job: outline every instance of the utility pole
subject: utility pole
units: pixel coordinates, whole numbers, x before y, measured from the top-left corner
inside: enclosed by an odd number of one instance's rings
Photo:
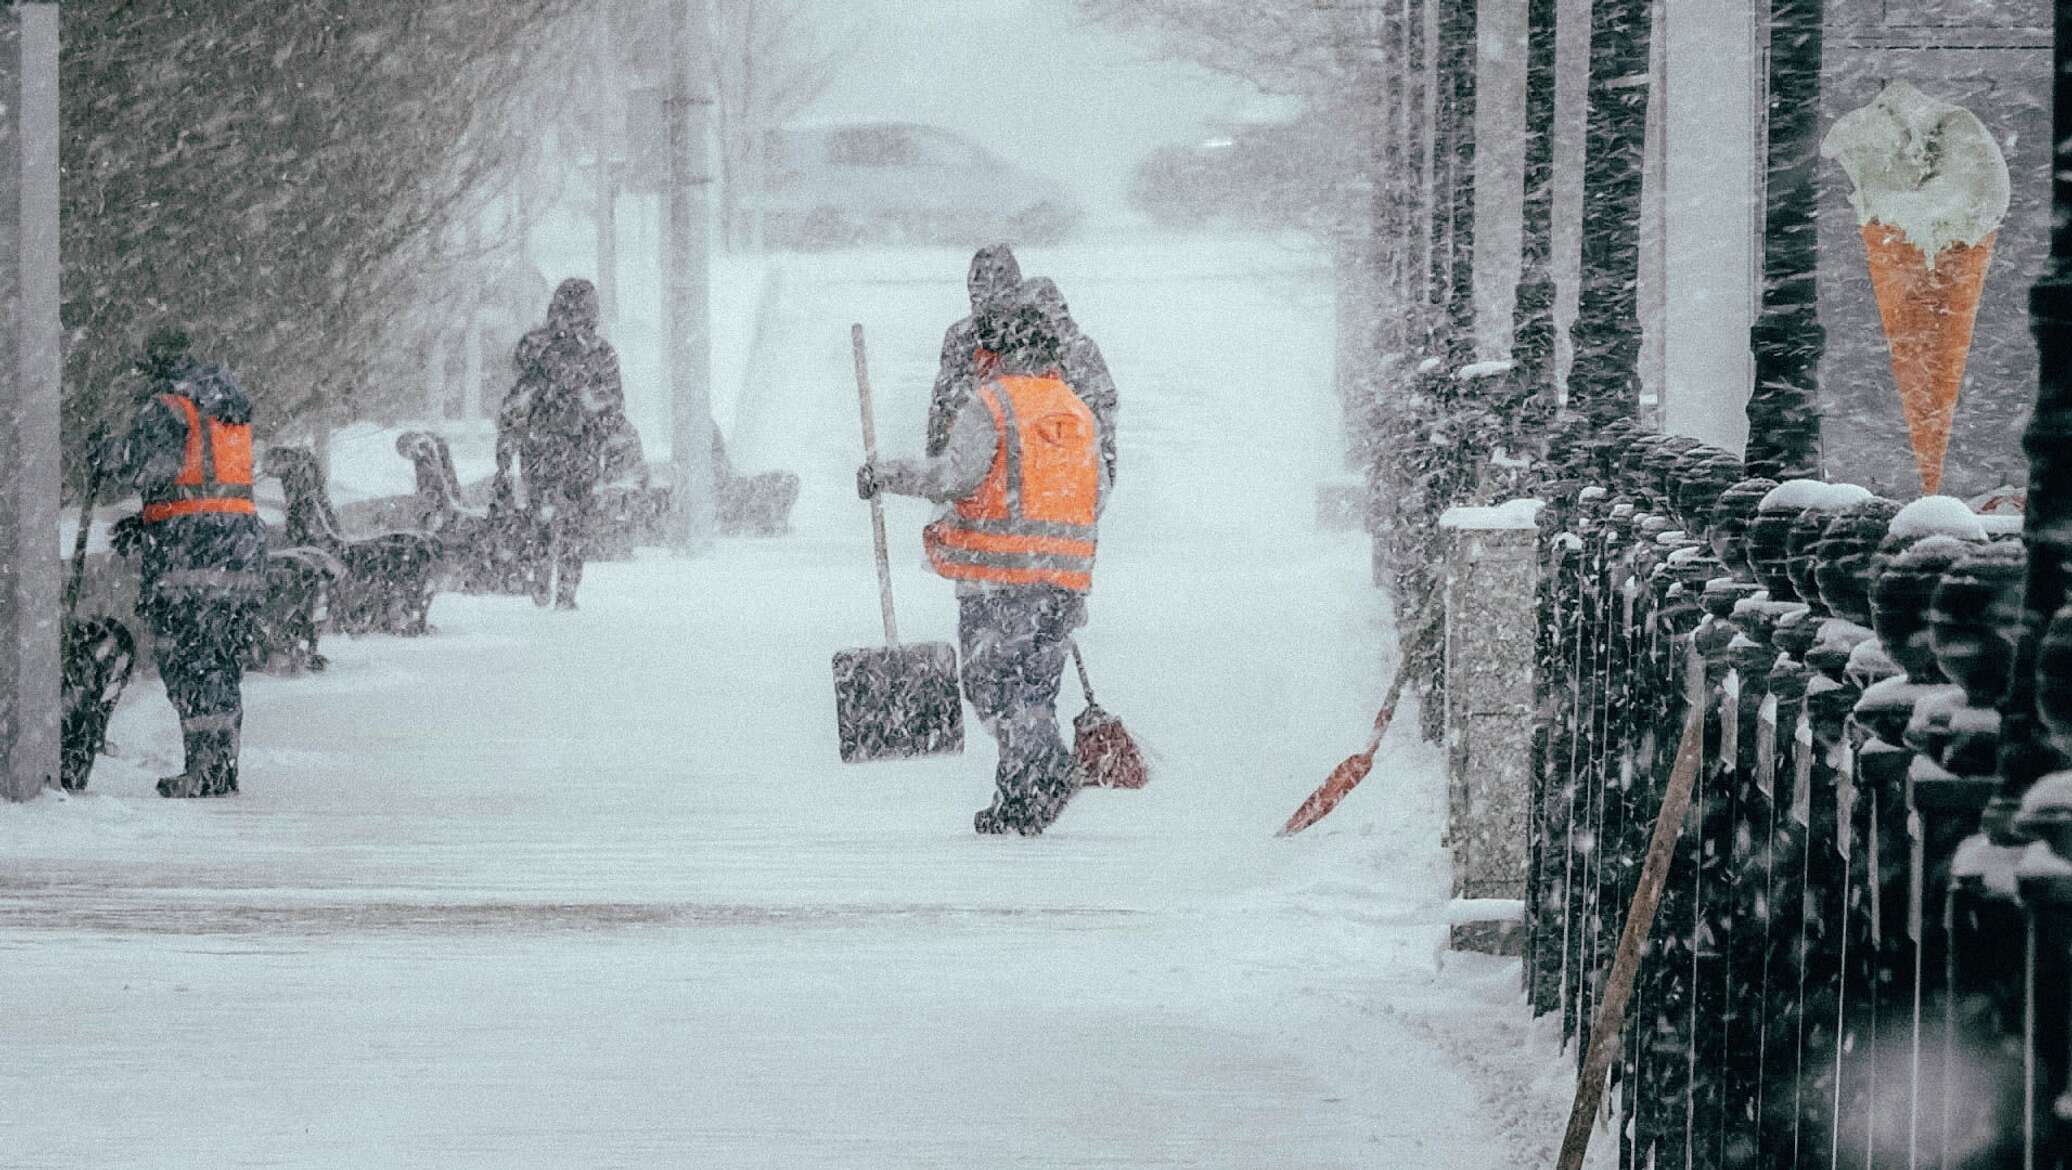
[[[484,374],[482,324],[482,309],[484,282],[486,273],[481,242],[480,211],[478,207],[470,211],[464,237],[466,258],[462,268],[466,286],[463,292],[461,334],[463,348],[462,401],[461,419],[474,420],[484,416],[483,387]]]
[[[709,277],[709,189],[708,122],[712,100],[708,78],[703,76],[705,40],[709,34],[708,0],[670,0],[670,76],[668,86],[669,176],[666,242],[669,268],[665,315],[669,375],[672,391],[672,512],[669,522],[670,546],[680,552],[700,552],[711,542],[714,525],[714,486],[711,456]]]
[[[613,5],[606,0],[599,0],[594,10],[593,29],[594,76],[599,80],[593,92],[593,139],[595,150],[597,283],[601,311],[608,333],[618,321],[616,233],[618,147],[624,123],[617,98],[618,61],[611,33]]]
[[[0,169],[0,361],[11,389],[0,397],[0,797],[29,800],[58,775],[61,738],[60,680],[62,624],[58,527],[60,418],[58,4],[20,2],[0,11]]]

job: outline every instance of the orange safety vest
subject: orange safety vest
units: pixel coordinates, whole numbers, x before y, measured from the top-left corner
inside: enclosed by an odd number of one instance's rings
[[[945,578],[1006,585],[1048,584],[1080,592],[1089,592],[1097,542],[1096,523],[1099,489],[1099,458],[1096,423],[1090,410],[1060,377],[1005,376],[982,384],[977,397],[992,416],[997,436],[995,455],[987,477],[972,494],[957,502],[951,514],[927,526],[923,542],[935,571]]]
[[[171,484],[156,486],[147,492],[141,519],[148,524],[204,513],[255,514],[250,425],[228,423],[212,417],[204,420],[194,400],[180,393],[162,393],[157,400],[185,418],[187,432],[181,469]]]

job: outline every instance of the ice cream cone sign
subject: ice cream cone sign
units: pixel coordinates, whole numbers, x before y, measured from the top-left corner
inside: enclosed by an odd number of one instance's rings
[[[1891,366],[1925,495],[1938,492],[1980,300],[1998,229],[2009,207],[2010,175],[2002,151],[1984,125],[1968,110],[1927,96],[1905,81],[1894,81],[1869,104],[1838,119],[1822,142],[1821,155],[1840,163],[1854,184],[1852,197],[1867,250],[1871,282],[1891,356]]]

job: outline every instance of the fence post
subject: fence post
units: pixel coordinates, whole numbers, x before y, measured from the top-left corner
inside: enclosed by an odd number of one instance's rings
[[[1933,762],[1905,755],[1906,729],[1922,706],[1939,706],[1949,694],[1947,680],[1933,651],[1930,631],[1935,593],[1948,570],[1970,553],[1973,543],[1947,535],[1925,534],[1918,522],[1920,507],[1913,506],[1897,515],[1879,553],[1880,572],[1872,592],[1872,614],[1880,648],[1900,673],[1867,687],[1853,715],[1866,741],[1861,753],[1868,787],[1875,783],[1881,799],[1906,801],[1909,790],[1918,798],[1918,779]],[[1887,928],[1898,934],[1912,913],[1913,844],[1907,834],[1889,830],[1880,840],[1907,841],[1905,854],[1887,861],[1906,901],[1885,903],[1907,913]],[[1949,904],[1945,898],[1927,901],[1930,880],[1924,872],[1919,902],[1923,920]],[[1886,968],[1911,960],[1917,971],[1925,955],[1916,939],[1910,953],[1902,946]],[[1866,1047],[1884,1038],[1885,1030],[1874,1021],[1874,1032],[1849,1038]],[[1893,1157],[1920,1140],[1917,1117],[1898,1151],[1886,1150]],[[1885,1067],[1913,1080],[1912,1052],[1903,1063]],[[1948,1065],[1935,1074],[1921,1074],[1939,1085]],[[1938,1041],[1946,1036],[1946,1027],[1930,1027]],[[1928,1040],[1929,1034],[1915,1030],[1909,1039]],[[1893,1006],[1911,1017],[1913,1004]],[[1942,1093],[1922,1094],[1925,1100],[1943,1100]],[[1998,944],[2005,947],[2020,935],[2016,932]],[[1940,1130],[1940,1111],[1929,1129]],[[1881,1150],[1893,1137],[1880,1134]],[[1941,1142],[1933,1139],[1923,1149],[1934,1150]],[[1841,1106],[1846,1113],[1852,1103],[1845,1098]],[[1874,1132],[1866,1129],[1863,1140],[1868,1142]]]
[[[1721,1166],[1728,1115],[1724,1086],[1730,1060],[1729,962],[1734,957],[1737,829],[1746,772],[1740,756],[1752,737],[1753,705],[1742,692],[1760,650],[1744,631],[1753,628],[1741,604],[1760,594],[1748,557],[1746,536],[1760,501],[1776,484],[1768,479],[1736,479],[1716,498],[1707,515],[1707,539],[1727,575],[1709,582],[1702,598],[1708,617],[1693,638],[1705,660],[1706,680],[1714,695],[1714,715],[1707,721],[1706,766],[1698,789],[1696,901],[1700,926],[1692,959],[1693,1025],[1691,1136],[1692,1166],[1705,1168]]]
[[[0,798],[30,800],[59,776],[61,611],[58,543],[60,369],[58,176],[58,4],[24,2],[0,11],[0,210],[0,255],[0,361],[6,365],[8,392],[0,397]]]
[[[1531,611],[1538,592],[1538,502],[1516,501],[1498,508],[1450,508],[1440,520],[1446,534],[1444,695],[1451,795],[1448,840],[1454,856],[1454,897],[1501,904],[1456,917],[1450,938],[1453,948],[1508,954],[1523,952],[1522,914],[1529,864],[1536,631],[1517,616]]]

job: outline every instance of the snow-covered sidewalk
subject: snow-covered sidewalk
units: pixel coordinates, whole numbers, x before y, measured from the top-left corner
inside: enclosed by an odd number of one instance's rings
[[[942,252],[791,259],[776,371],[735,413],[737,463],[796,468],[806,480],[792,537],[591,567],[578,614],[541,613],[523,599],[441,596],[431,639],[329,640],[329,672],[250,685],[244,796],[228,801],[161,802],[149,785],[176,764],[172,716],[154,682],[134,689],[88,796],[0,810],[0,966],[14,992],[0,1016],[0,1163],[12,1165],[442,1165],[1500,1167],[1544,1161],[1559,1077],[1518,1005],[1514,964],[1444,958],[1443,783],[1436,754],[1399,733],[1370,782],[1311,835],[1276,841],[1271,831],[1360,737],[1393,652],[1359,537],[1312,530],[1313,484],[1335,471],[1327,281],[1312,256],[1267,244],[1211,249],[1168,242],[1028,254],[1026,268],[1055,276],[1108,355],[1124,394],[1123,466],[1084,644],[1104,699],[1158,752],[1153,786],[1139,793],[1085,792],[1043,839],[978,839],[968,826],[990,789],[991,745],[976,727],[963,758],[846,768],[835,761],[829,654],[877,638],[867,522],[850,488],[858,444],[846,325],[868,324],[887,447],[916,446],[942,326],[960,313],[962,257]],[[903,635],[951,638],[949,590],[919,567],[919,507],[891,512]],[[1547,1092],[1512,1090],[1545,1065]]]

